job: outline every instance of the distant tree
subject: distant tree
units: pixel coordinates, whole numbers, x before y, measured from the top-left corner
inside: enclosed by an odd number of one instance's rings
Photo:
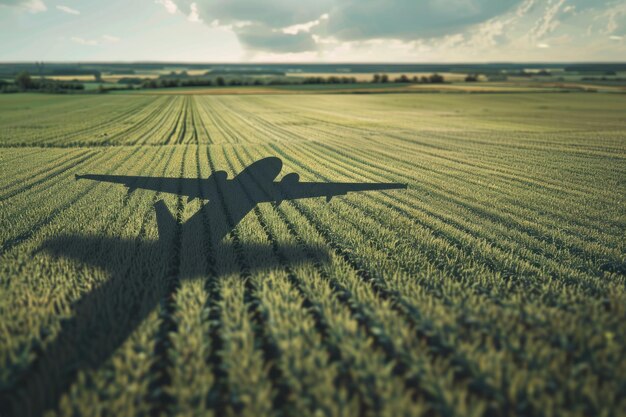
[[[418,76],[413,76],[412,78],[412,82],[414,83],[418,83],[419,81],[419,80]]]
[[[44,65],[43,61],[41,62],[36,62],[36,64],[40,80],[42,80],[44,79],[43,72],[44,69]]]
[[[145,79],[137,77],[124,77],[117,80],[118,85],[119,84],[128,84],[139,85],[144,83]]]
[[[426,76],[421,76],[420,78],[420,82],[423,83],[427,83],[429,82],[429,78]]]
[[[469,74],[465,77],[465,81],[468,82],[477,82],[479,77],[478,78],[478,74]]]
[[[381,79],[381,78],[380,74],[374,74],[373,77],[372,82],[375,83],[380,83]]]
[[[431,83],[443,83],[444,81],[444,77],[439,74],[435,73],[431,75],[430,74],[429,81]]]
[[[22,71],[16,75],[15,80],[15,84],[22,90],[26,90],[30,88],[32,88],[33,84],[30,74],[26,71]]]
[[[406,75],[402,74],[402,75],[394,80],[394,82],[399,83],[406,83],[410,82],[409,78]]]
[[[387,83],[389,82],[389,78],[387,74],[382,74],[380,80],[381,83]]]
[[[225,81],[223,77],[217,77],[216,82],[218,86],[223,86],[225,85]]]
[[[142,85],[143,88],[157,88],[158,86],[157,81],[154,79],[148,79],[143,82]]]
[[[94,71],[94,76],[95,82],[99,82],[98,83],[102,82],[102,78],[101,73],[100,71]]]

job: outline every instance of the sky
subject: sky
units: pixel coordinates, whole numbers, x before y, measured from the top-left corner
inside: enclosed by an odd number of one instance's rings
[[[74,62],[103,61],[242,62],[393,62],[403,63],[456,62],[557,62],[626,61],[626,1],[620,0],[231,0],[0,0],[0,61],[69,61]]]

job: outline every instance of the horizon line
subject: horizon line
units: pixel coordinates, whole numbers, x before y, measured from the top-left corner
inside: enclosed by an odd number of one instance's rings
[[[565,65],[580,64],[626,64],[626,60],[618,61],[527,61],[461,61],[439,62],[435,61],[429,62],[365,61],[326,61],[322,62],[308,61],[196,61],[179,61],[157,60],[139,60],[135,61],[129,60],[24,60],[6,61],[0,60],[0,65],[15,64],[25,64],[42,62],[56,64],[180,64],[203,65],[461,65],[472,64],[487,65],[510,64],[543,64],[556,65],[561,64]]]

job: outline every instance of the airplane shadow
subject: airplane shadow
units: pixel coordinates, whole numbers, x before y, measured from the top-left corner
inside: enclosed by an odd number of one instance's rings
[[[122,184],[133,190],[139,188],[174,194],[192,199],[209,200],[184,223],[180,220],[183,203],[180,199],[174,216],[161,199],[154,204],[159,240],[149,240],[141,236],[134,239],[72,235],[56,237],[45,242],[40,250],[59,259],[71,259],[82,265],[106,271],[107,280],[88,290],[72,307],[70,318],[63,321],[56,337],[40,349],[34,362],[20,374],[10,388],[0,392],[0,409],[16,416],[42,415],[44,411],[57,408],[61,397],[75,380],[80,371],[100,369],[158,306],[166,300],[171,292],[172,278],[182,282],[188,279],[217,279],[228,274],[239,274],[242,267],[235,262],[224,261],[223,255],[235,251],[248,255],[250,273],[281,267],[270,246],[239,242],[235,248],[223,240],[258,203],[267,202],[279,203],[287,199],[342,195],[352,191],[359,191],[407,188],[402,184],[300,183],[296,174],[288,174],[279,182],[273,182],[283,166],[279,158],[267,158],[250,165],[233,180],[228,180],[225,172],[219,171],[207,179],[162,178],[92,175],[76,177]],[[290,262],[326,262],[329,256],[325,249],[310,246],[302,252],[279,246],[279,252],[291,252]],[[79,289],[86,285],[77,274],[76,281],[68,284]],[[209,305],[216,300],[207,299]]]

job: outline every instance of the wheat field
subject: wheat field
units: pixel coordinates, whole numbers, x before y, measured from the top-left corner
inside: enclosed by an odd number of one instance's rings
[[[518,415],[617,416],[626,410],[626,99],[618,94],[422,94],[212,95],[103,95],[61,96],[26,94],[0,97],[0,415],[116,416],[159,415],[206,416],[242,415],[309,416],[495,416]],[[211,238],[216,220],[205,215],[196,230],[182,229],[163,247],[159,245],[154,205],[162,199],[181,225],[207,202],[157,191],[137,190],[131,193],[119,185],[76,180],[74,175],[97,174],[205,178],[222,169],[232,178],[253,162],[270,155],[282,159],[281,177],[295,171],[304,182],[399,182],[409,189],[350,194],[327,200],[320,198],[259,204],[221,240]],[[242,196],[255,184],[241,180]]]

